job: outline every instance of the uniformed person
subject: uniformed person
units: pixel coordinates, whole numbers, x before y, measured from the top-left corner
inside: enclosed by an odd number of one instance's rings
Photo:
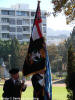
[[[33,75],[32,78],[32,83],[34,90],[33,92],[34,100],[37,100],[37,98],[40,100],[44,100],[44,75],[45,71],[41,71],[41,72]]]
[[[21,84],[21,81],[19,79],[19,69],[15,68],[14,68],[9,71],[9,72],[11,76],[11,78],[5,81],[5,83],[3,89],[4,93],[3,91],[3,99],[6,100],[20,100],[21,98],[21,92],[24,91],[25,91],[26,87],[26,86],[23,81]]]

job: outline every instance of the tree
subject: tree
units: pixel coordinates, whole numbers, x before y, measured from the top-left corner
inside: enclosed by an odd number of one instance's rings
[[[28,44],[24,43],[26,44],[22,44],[20,45],[19,54],[18,60],[19,68],[22,69],[24,62],[26,54],[27,54]]]
[[[53,61],[58,54],[57,47],[57,46],[53,44],[49,46],[48,45],[48,50],[49,54],[50,62]]]
[[[19,55],[20,45],[17,39],[15,37],[12,41],[11,39],[11,47],[10,45],[11,51],[10,49],[11,53],[10,52],[11,55],[10,60],[9,64],[10,62],[10,68],[14,68],[12,67],[16,68],[14,67],[19,67],[19,62],[18,64],[19,60]]]
[[[4,41],[0,40],[0,62],[2,58],[6,65],[6,67],[8,70],[13,67],[19,67],[20,71],[21,70],[24,63],[25,58],[28,46],[29,45],[25,42],[21,44],[19,42],[15,37],[13,40]]]
[[[60,52],[59,54],[58,46],[57,46],[53,44],[49,46],[48,47],[48,52],[51,66],[52,70],[52,72],[55,72],[63,70],[62,69],[62,57]],[[61,49],[60,51],[62,52]]]
[[[4,61],[8,61],[8,54],[10,54],[10,49],[11,41],[10,40],[6,41],[1,41],[0,39],[0,58],[3,58]]]
[[[53,5],[54,3],[54,9],[53,7],[55,14],[57,13],[61,13],[59,12],[64,11],[65,16],[66,14],[66,18],[67,24],[68,24],[74,20],[75,20],[75,1],[73,0],[52,0]]]
[[[74,100],[75,100],[75,98],[73,99],[73,98],[75,94],[73,95],[75,87],[75,53],[71,44],[68,50],[68,58],[67,71],[66,83],[66,87],[68,91],[68,100]]]
[[[10,46],[11,50],[11,54],[10,52],[11,55],[10,60],[10,67],[13,68],[14,67],[18,67],[21,71],[24,63],[24,62],[27,51],[28,45],[29,44],[25,43],[20,44],[18,40],[15,38],[14,38],[11,43],[11,48]]]
[[[52,70],[52,72],[61,72],[62,70],[62,60],[57,58],[51,62]]]

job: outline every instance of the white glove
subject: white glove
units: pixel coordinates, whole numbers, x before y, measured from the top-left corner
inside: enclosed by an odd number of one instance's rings
[[[23,83],[25,83],[26,79],[23,75],[22,82]]]
[[[44,86],[44,79],[40,79],[42,80],[39,80],[39,84],[42,86]]]

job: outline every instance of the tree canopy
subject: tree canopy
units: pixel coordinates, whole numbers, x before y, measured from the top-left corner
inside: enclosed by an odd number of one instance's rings
[[[53,7],[55,14],[62,12],[60,11],[64,11],[64,13],[66,16],[66,20],[67,24],[68,24],[73,21],[75,20],[75,0],[52,0],[52,2],[54,6],[54,9]]]
[[[0,40],[0,66],[4,60],[4,64],[5,63],[7,69],[9,69],[13,67],[19,67],[20,71],[21,70],[25,59],[26,53],[27,51],[28,45],[29,44],[25,43],[20,44],[18,40],[15,38],[12,40],[4,41]]]

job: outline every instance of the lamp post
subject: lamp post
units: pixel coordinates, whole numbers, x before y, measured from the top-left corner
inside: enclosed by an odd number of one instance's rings
[[[8,55],[9,59],[9,65],[10,67],[9,68],[11,69],[11,63],[10,62],[11,54]]]
[[[5,70],[6,70],[5,66],[6,66],[4,62],[4,60],[2,64],[3,70],[3,75],[5,79]]]

